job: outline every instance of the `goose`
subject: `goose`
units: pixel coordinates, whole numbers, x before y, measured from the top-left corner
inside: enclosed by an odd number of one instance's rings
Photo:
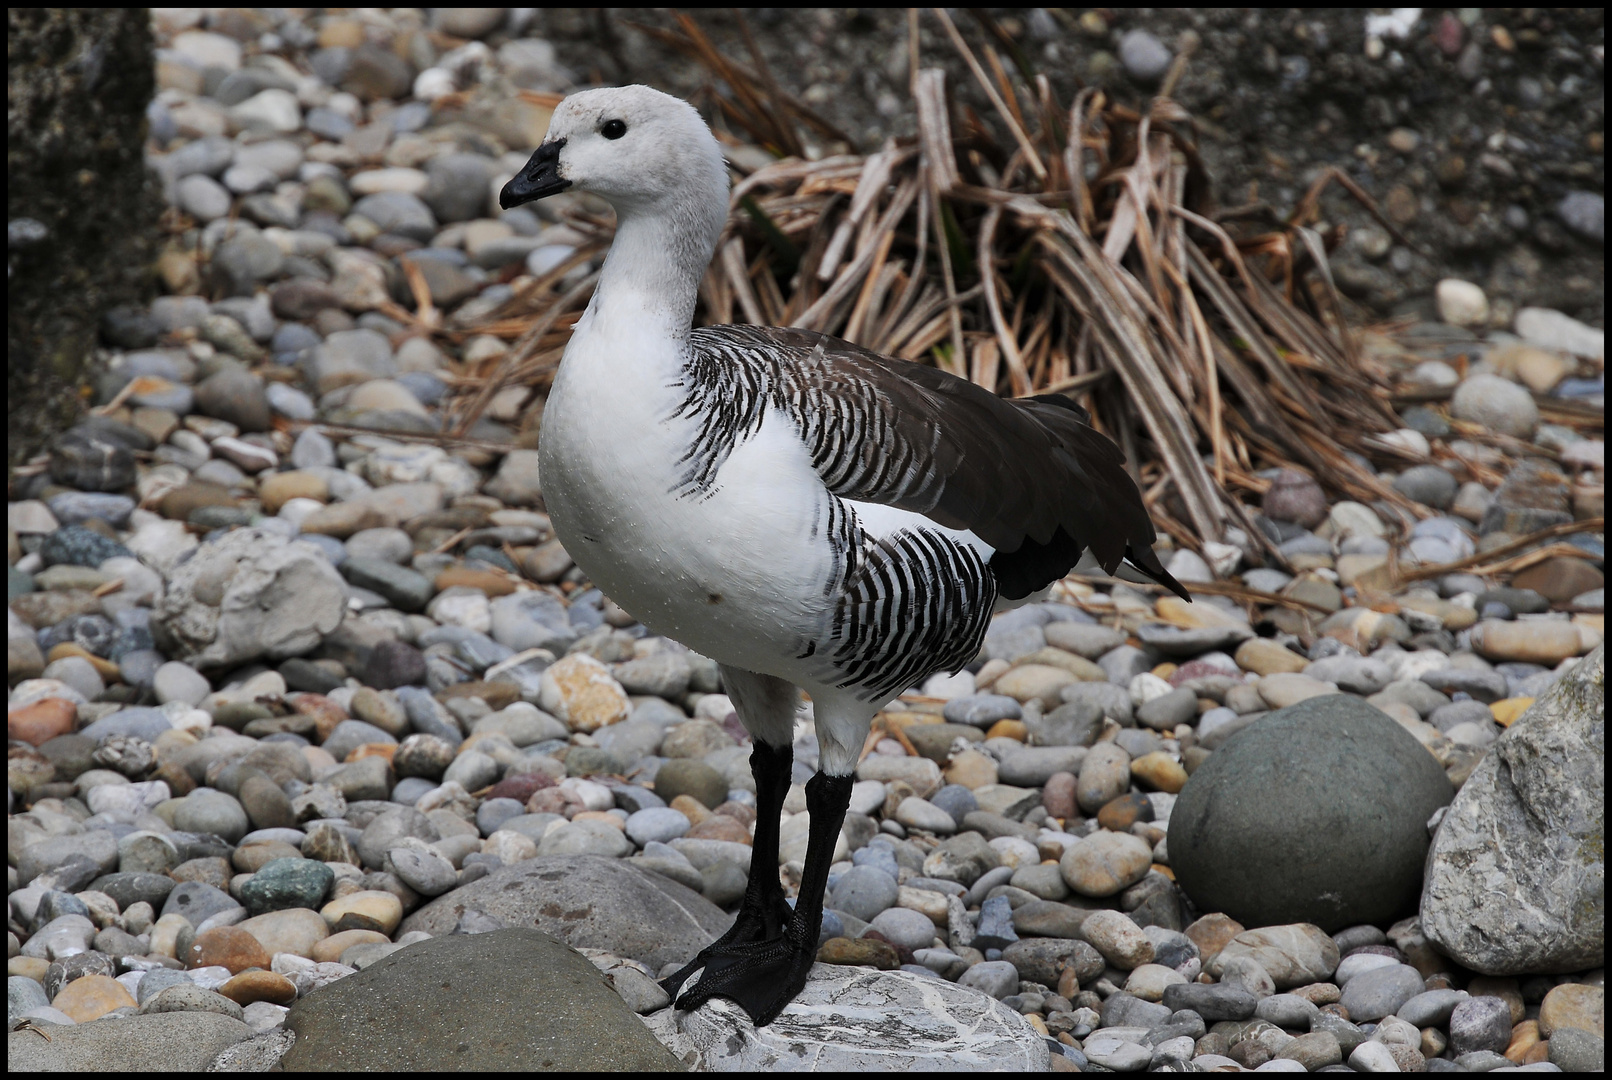
[[[1011,401],[936,368],[882,356],[837,338],[801,329],[747,325],[692,327],[697,290],[728,219],[729,174],[720,145],[692,105],[644,85],[574,92],[557,106],[542,144],[499,194],[505,210],[564,191],[590,192],[614,206],[617,229],[592,296],[563,354],[545,408],[538,460],[547,512],[566,551],[597,586],[650,629],[715,659],[737,715],[751,737],[757,815],[747,890],[731,928],[662,983],[682,1010],[695,1009],[716,995],[733,1000],[760,1026],[771,1022],[804,986],[818,947],[827,878],[871,720],[884,705],[935,672],[955,672],[975,660],[994,612],[1041,596],[1087,552],[1109,573],[1125,564],[1187,598],[1153,553],[1154,528],[1118,449],[1067,397],[1047,395]],[[795,903],[788,903],[778,875],[779,816],[791,782],[794,723],[801,690],[810,696],[820,752],[818,770],[805,784],[809,845]]]

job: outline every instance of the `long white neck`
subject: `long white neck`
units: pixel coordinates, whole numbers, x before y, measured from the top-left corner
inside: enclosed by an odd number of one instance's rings
[[[683,345],[691,328],[699,284],[714,252],[726,213],[725,192],[692,191],[677,199],[637,205],[617,203],[618,226],[586,318],[577,333],[615,333],[625,329],[616,324],[630,319],[634,336],[649,335]]]

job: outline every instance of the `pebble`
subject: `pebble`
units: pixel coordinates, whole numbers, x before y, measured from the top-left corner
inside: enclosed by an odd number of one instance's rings
[[[471,110],[429,155],[421,139],[429,102],[466,87],[450,57],[418,54],[380,12],[364,19],[159,15],[157,34],[180,132],[154,152],[171,203],[195,220],[207,280],[140,313],[163,347],[109,348],[122,404],[58,437],[45,476],[14,484],[9,660],[15,966],[142,948],[203,966],[119,981],[88,969],[24,1011],[82,1021],[122,1008],[195,1011],[273,1031],[297,993],[371,965],[409,940],[404,922],[435,896],[450,905],[481,875],[585,852],[658,869],[732,911],[749,868],[752,776],[713,663],[654,637],[587,586],[545,518],[536,450],[490,454],[296,426],[317,419],[429,431],[443,417],[451,366],[499,354],[491,338],[436,344],[381,315],[398,251],[409,247],[448,326],[495,302],[510,273],[572,251],[524,211],[489,218],[491,182],[514,165],[487,155]],[[1243,541],[1161,554],[1183,580],[1242,574],[1249,587],[1316,605],[1310,615],[1259,603],[1252,622],[1203,595],[1191,607],[1119,587],[1006,612],[987,633],[987,668],[926,679],[922,700],[891,703],[917,756],[891,737],[861,762],[834,885],[822,959],[896,970],[909,949],[925,972],[983,990],[1046,1031],[1073,1032],[1083,1064],[1128,1071],[1166,1064],[1413,1068],[1461,1054],[1493,1065],[1514,1043],[1523,1004],[1422,976],[1432,955],[1410,932],[1343,958],[1292,919],[1260,919],[1254,932],[1217,910],[1187,927],[1171,872],[1189,888],[1193,846],[1167,835],[1191,817],[1191,792],[1260,730],[1269,709],[1363,697],[1423,742],[1404,753],[1458,785],[1501,730],[1547,692],[1556,668],[1599,643],[1599,621],[1566,622],[1559,609],[1600,610],[1598,560],[1556,558],[1486,580],[1446,574],[1387,614],[1377,595],[1401,529],[1388,505],[1329,501],[1329,478],[1269,471],[1258,522],[1299,573],[1262,567]],[[1503,312],[1474,283],[1444,280],[1433,299],[1477,373],[1430,356],[1405,365],[1407,383],[1452,394],[1448,415],[1551,448],[1564,469],[1560,482],[1463,448],[1439,404],[1405,408],[1385,443],[1428,464],[1392,462],[1394,491],[1436,511],[1397,552],[1400,567],[1467,559],[1492,538],[1592,515],[1604,445],[1540,419],[1535,393],[1589,401],[1605,334],[1555,311],[1523,309],[1512,341],[1488,330]],[[1601,988],[1568,981],[1545,992],[1537,1025],[1551,1062],[1597,1064]],[[1306,859],[1357,869],[1363,818],[1354,812],[1285,845],[1261,892],[1292,884]],[[492,46],[478,64],[518,68],[532,45],[504,14],[440,10],[432,31]],[[1145,29],[1118,36],[1119,65],[1140,84],[1162,79],[1173,52]],[[1288,740],[1281,770],[1247,804],[1290,818],[1277,795],[1320,759]],[[1234,1045],[1203,1028],[1163,1037],[1182,1008],[1209,1023],[1261,1021]],[[1556,217],[1579,236],[1598,229],[1599,199],[1574,191]],[[1340,997],[1353,1019],[1422,1028],[1403,1045],[1315,1009]],[[664,1006],[651,977],[693,945],[643,971],[617,967],[617,987],[648,986],[645,1009]],[[1395,153],[1415,155],[1427,137],[1406,127],[1385,136]],[[391,806],[417,816],[406,830],[369,832]],[[293,586],[252,594],[250,582],[270,569]],[[804,849],[803,815],[785,823],[787,853]],[[795,748],[799,779],[819,752],[809,738]],[[520,153],[538,136],[489,131]],[[1279,1044],[1269,1024],[1302,1034]]]

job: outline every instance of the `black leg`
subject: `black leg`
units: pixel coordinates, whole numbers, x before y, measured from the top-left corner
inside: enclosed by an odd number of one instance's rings
[[[747,889],[734,923],[727,932],[698,954],[690,963],[662,981],[663,988],[675,999],[684,983],[705,966],[712,955],[732,945],[776,939],[793,914],[786,901],[778,873],[778,852],[781,811],[790,785],[793,759],[791,747],[774,748],[756,739],[751,756],[751,767],[757,790],[757,817]]]
[[[811,824],[806,862],[796,907],[777,932],[763,939],[714,945],[700,955],[707,970],[697,985],[676,1002],[679,1009],[695,1009],[714,996],[728,997],[743,1007],[758,1027],[770,1023],[804,986],[816,954],[828,872],[850,798],[853,776],[838,777],[817,773],[805,787]],[[772,842],[776,846],[776,824]]]

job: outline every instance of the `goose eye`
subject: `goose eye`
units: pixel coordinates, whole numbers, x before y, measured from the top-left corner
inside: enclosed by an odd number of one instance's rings
[[[605,123],[601,129],[601,134],[608,139],[615,140],[623,137],[626,132],[626,126],[624,122],[618,119],[613,119]]]

